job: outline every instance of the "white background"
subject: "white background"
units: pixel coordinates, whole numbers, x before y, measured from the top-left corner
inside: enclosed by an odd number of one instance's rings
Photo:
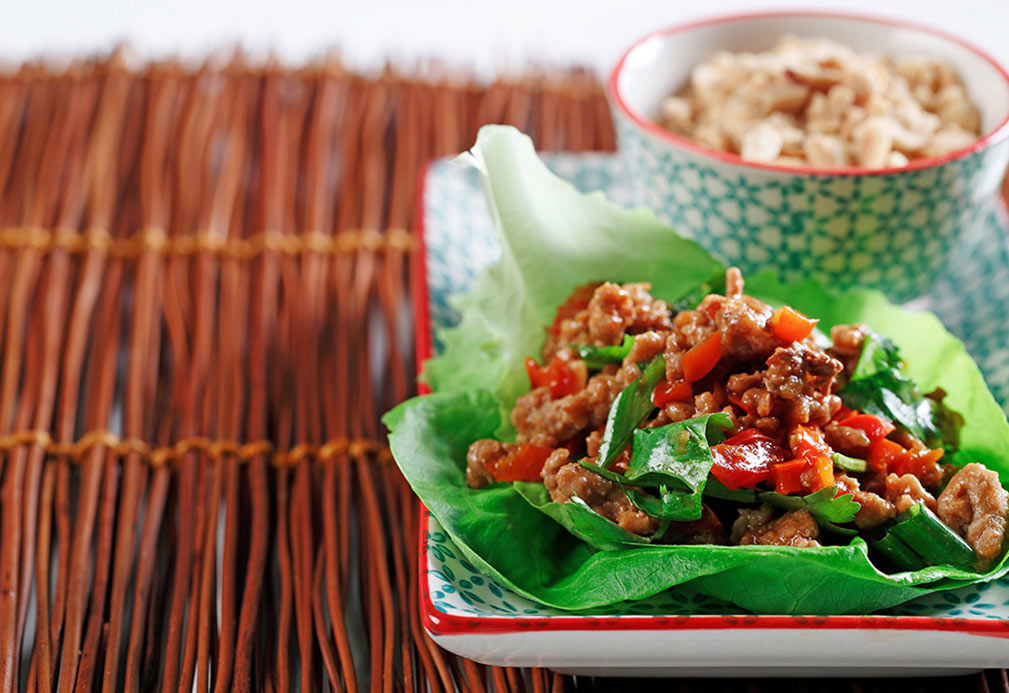
[[[350,66],[373,70],[389,57],[402,66],[414,66],[422,59],[435,58],[483,76],[533,65],[552,66],[580,63],[605,73],[627,45],[655,28],[697,18],[733,12],[800,7],[852,11],[906,19],[943,28],[975,42],[1006,64],[1009,58],[1009,0],[854,0],[847,2],[759,2],[743,0],[377,0],[330,2],[323,0],[172,0],[154,3],[125,0],[0,0],[0,58],[16,61],[42,54],[68,56],[106,50],[118,41],[127,40],[142,57],[177,53],[197,59],[215,48],[229,48],[239,43],[260,56],[273,49],[285,62],[300,63],[338,46]]]

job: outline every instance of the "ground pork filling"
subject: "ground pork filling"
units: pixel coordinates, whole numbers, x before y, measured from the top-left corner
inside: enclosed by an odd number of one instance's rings
[[[688,385],[687,395],[660,401],[641,427],[661,426],[703,414],[725,412],[733,424],[727,436],[753,429],[796,456],[798,432],[816,429],[828,448],[855,459],[868,459],[878,443],[863,426],[842,424],[852,413],[843,407],[838,392],[851,375],[870,331],[864,324],[832,326],[829,341],[813,332],[797,335],[779,330],[780,311],[743,293],[743,278],[734,267],[727,272],[725,295],[709,294],[692,310],[673,311],[666,302],[651,297],[649,283],[597,283],[578,288],[561,308],[547,332],[542,354],[544,366],[567,368],[578,374],[572,386],[559,387],[549,378],[517,399],[510,418],[516,432],[516,444],[483,439],[472,444],[467,456],[466,483],[476,489],[495,482],[495,466],[528,445],[547,451],[540,473],[530,480],[542,481],[554,502],[565,503],[576,497],[604,517],[636,535],[654,536],[661,527],[663,543],[753,544],[819,547],[820,533],[816,519],[805,509],[782,511],[766,504],[740,509],[723,501],[705,502],[700,519],[689,522],[661,522],[635,506],[620,485],[582,466],[581,461],[597,462],[610,407],[619,393],[641,375],[641,364],[662,358],[666,384]],[[969,542],[983,561],[1000,555],[1007,527],[1007,495],[994,472],[972,463],[952,475],[934,461],[897,473],[870,468],[860,473],[833,468],[833,484],[862,506],[853,521],[858,530],[872,531],[920,502]],[[630,350],[621,362],[589,369],[578,348],[620,347],[631,336]],[[707,371],[690,379],[692,353],[715,347],[718,357]],[[928,453],[929,447],[903,430],[896,430],[887,437],[909,451]],[[626,472],[630,447],[609,468],[617,473]],[[772,478],[766,490],[776,490]]]

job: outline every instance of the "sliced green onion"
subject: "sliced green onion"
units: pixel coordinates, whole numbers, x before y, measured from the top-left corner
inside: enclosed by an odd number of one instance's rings
[[[916,553],[890,531],[884,531],[878,538],[874,538],[869,541],[870,546],[882,556],[888,563],[902,572],[922,569],[928,565],[924,559]]]
[[[919,503],[897,517],[896,522],[888,531],[893,534],[931,565],[949,565],[968,570],[973,569],[978,560],[972,548],[962,538],[946,525],[931,511],[923,505]]]
[[[625,335],[622,344],[614,346],[595,347],[590,345],[575,345],[576,351],[585,362],[587,368],[594,370],[600,370],[608,364],[620,364],[633,348],[634,338],[630,335]]]
[[[851,457],[838,452],[833,452],[833,458],[834,464],[844,470],[854,472],[865,472],[867,469],[867,463],[865,460]]]

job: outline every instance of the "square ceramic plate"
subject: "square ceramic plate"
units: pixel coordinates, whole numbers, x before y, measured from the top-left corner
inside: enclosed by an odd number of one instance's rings
[[[597,613],[573,614],[541,606],[482,576],[462,555],[433,517],[422,509],[420,556],[421,609],[425,628],[444,648],[486,664],[549,667],[569,674],[649,676],[718,676],[941,675],[1009,665],[1009,579],[932,595],[877,614],[862,616],[755,616],[684,587],[671,589],[644,601],[621,604]],[[433,337],[437,329],[455,324],[458,317],[446,299],[468,287],[473,278],[500,257],[476,172],[444,159],[428,167],[422,190],[421,250],[415,290],[418,355],[420,362],[439,347]],[[999,401],[1005,404],[1009,393],[1009,329],[1004,317],[1009,314],[1009,216],[1001,202],[982,227],[970,231],[956,262],[928,295],[915,301],[914,307],[933,311],[967,344]],[[604,154],[562,154],[545,157],[552,169],[584,191],[601,189],[618,204],[628,201],[616,156]]]

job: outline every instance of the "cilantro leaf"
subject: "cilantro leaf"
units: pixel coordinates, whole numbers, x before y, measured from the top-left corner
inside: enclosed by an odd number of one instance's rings
[[[924,396],[914,382],[903,375],[903,365],[897,348],[890,340],[871,332],[865,339],[863,349],[850,380],[839,393],[845,406],[898,423],[912,434],[930,445],[935,445],[945,442],[956,445],[956,426],[948,424],[956,420],[940,402]]]
[[[654,388],[665,375],[665,361],[661,354],[652,359],[642,370],[642,374],[617,395],[610,409],[606,423],[598,457],[598,465],[603,468],[608,467],[631,441],[635,430],[655,408],[651,399]]]
[[[699,284],[669,304],[669,308],[674,314],[682,311],[695,309],[708,294],[725,294],[725,273],[723,268],[717,268],[708,280]]]
[[[729,489],[714,476],[710,476],[707,481],[704,490],[704,495],[714,498],[736,502],[745,504],[750,503],[755,503],[757,499],[757,491],[743,488],[736,490]]]
[[[626,474],[620,474],[587,460],[580,461],[581,466],[619,484],[633,504],[651,517],[668,520],[687,521],[698,519],[702,511],[702,495],[713,461],[710,445],[723,440],[723,431],[732,428],[732,421],[724,412],[701,416],[660,427],[634,430],[631,459]],[[659,487],[657,496],[642,490],[642,487]]]
[[[878,372],[890,370],[899,371],[903,368],[903,363],[897,346],[889,339],[871,331],[864,339],[861,354],[850,379],[855,380],[870,376]]]

